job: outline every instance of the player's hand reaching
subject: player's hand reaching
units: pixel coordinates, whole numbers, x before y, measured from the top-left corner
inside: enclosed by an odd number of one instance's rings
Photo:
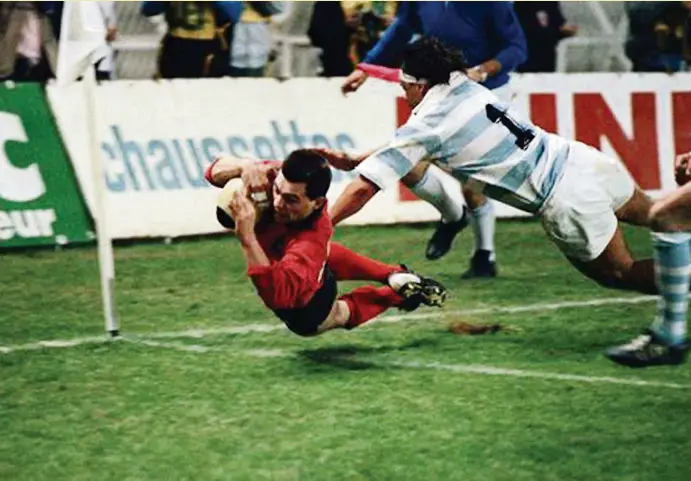
[[[324,157],[333,168],[344,171],[352,171],[357,165],[359,163],[344,152],[338,152],[330,149],[322,148],[313,149]]]
[[[230,201],[229,208],[236,225],[235,230],[236,235],[242,243],[246,243],[255,237],[256,209],[250,200],[240,191],[235,191]]]
[[[487,78],[486,74],[483,74],[479,67],[475,67],[467,70],[466,73],[467,77],[472,80],[476,82],[483,82]]]
[[[342,93],[345,94],[356,91],[364,84],[368,77],[368,74],[360,70],[354,70],[346,79],[342,85],[341,88]]]
[[[690,181],[691,181],[691,151],[677,156],[675,160],[675,179],[678,185],[684,185]]]

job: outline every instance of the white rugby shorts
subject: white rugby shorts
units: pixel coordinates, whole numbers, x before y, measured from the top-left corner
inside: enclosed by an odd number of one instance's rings
[[[568,258],[586,262],[594,260],[601,254],[614,236],[618,223],[615,212],[632,197],[636,184],[626,168],[619,160],[608,156],[593,148],[580,142],[570,142],[570,149],[563,175],[558,183],[552,196],[545,204],[538,215],[548,236]]]

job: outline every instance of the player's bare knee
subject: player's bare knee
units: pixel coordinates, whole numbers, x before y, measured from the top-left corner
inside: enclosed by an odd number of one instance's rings
[[[624,283],[622,275],[618,275],[614,272],[612,273],[607,273],[596,279],[599,285],[606,288],[615,289],[621,289]]]
[[[624,266],[613,267],[601,272],[595,279],[597,283],[606,288],[621,290],[628,290],[631,284],[632,284],[629,278],[629,271],[631,270]]]
[[[315,335],[320,334],[329,330],[346,327],[350,316],[350,311],[347,303],[342,300],[337,300],[334,304],[328,317],[319,327]]]
[[[483,205],[488,201],[487,197],[482,194],[475,191],[465,186],[464,186],[462,190],[464,197],[469,208],[473,210],[477,209]]]

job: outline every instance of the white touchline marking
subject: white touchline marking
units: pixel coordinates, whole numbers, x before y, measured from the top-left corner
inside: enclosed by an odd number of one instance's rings
[[[126,342],[137,344],[141,344],[150,347],[158,347],[188,352],[199,353],[205,353],[216,349],[210,347],[198,345],[189,345],[177,342],[163,342],[133,337],[126,337],[126,336],[121,339]]]
[[[439,310],[423,313],[412,313],[401,315],[387,315],[381,316],[369,322],[364,328],[374,323],[395,323],[407,320],[420,320],[437,318],[442,319],[446,317],[491,314],[530,312],[599,306],[637,304],[656,300],[658,296],[637,296],[633,297],[621,297],[554,303],[541,303],[517,306],[493,307],[449,311]],[[277,320],[270,324],[262,324],[254,323],[250,324],[217,328],[202,328],[165,332],[150,332],[130,333],[138,338],[160,339],[179,338],[200,338],[217,335],[241,335],[255,333],[266,333],[285,330],[285,326]],[[18,345],[0,346],[0,353],[7,354],[18,351],[37,350],[45,348],[55,348],[74,347],[86,344],[96,344],[109,342],[114,340],[105,335],[84,337],[64,340],[47,340]]]
[[[672,388],[679,389],[691,389],[691,384],[683,384],[620,378],[544,372],[539,371],[499,368],[490,366],[478,365],[469,365],[447,364],[435,362],[401,361],[392,361],[394,362],[374,363],[375,364],[382,364],[397,367],[401,367],[419,369],[426,369],[443,370],[458,373],[536,378],[564,381],[569,381],[595,383],[602,383],[643,386]]]
[[[270,324],[261,324],[255,323],[244,325],[232,326],[217,328],[202,328],[190,329],[181,331],[163,332],[137,333],[137,335],[153,338],[163,339],[166,338],[201,338],[214,335],[239,335],[255,333],[267,333],[286,329],[284,325],[278,319]]]
[[[622,297],[598,299],[579,301],[568,301],[557,303],[531,304],[519,306],[493,307],[471,309],[465,310],[446,311],[429,312],[417,314],[381,316],[374,322],[399,322],[408,318],[423,319],[447,316],[453,316],[491,314],[514,313],[557,310],[561,309],[613,305],[637,304],[657,300],[658,296],[636,296],[634,297]]]
[[[389,367],[449,371],[453,373],[543,379],[571,382],[598,383],[680,389],[691,389],[691,384],[683,384],[644,380],[632,378],[627,379],[608,376],[593,376],[504,368],[482,365],[447,364],[436,362],[408,361],[376,361],[369,355],[362,356],[356,355],[346,357],[383,367]],[[221,352],[228,352],[228,349],[199,346],[193,346],[176,343],[167,343],[137,339],[127,339],[128,341],[140,343],[148,346],[201,353],[212,351]],[[296,357],[295,353],[280,349],[252,349],[246,350],[232,351],[236,353],[259,358],[281,358]],[[338,358],[338,354],[333,357]]]
[[[641,380],[633,378],[629,379],[603,376],[593,376],[503,368],[481,365],[448,364],[437,362],[407,361],[374,361],[371,356],[360,356],[356,354],[356,359],[383,367],[392,367],[416,369],[441,370],[457,373],[553,380],[571,382],[599,383],[681,389],[691,389],[691,384],[683,384]],[[124,336],[111,340],[98,337],[99,342],[129,342],[149,347],[169,349],[200,354],[211,352],[229,352],[229,348],[224,348],[185,344],[180,342],[165,342],[148,339],[137,336]],[[232,353],[261,358],[297,357],[293,352],[281,349],[250,349],[248,350],[233,350]],[[77,345],[74,340],[49,342],[35,343],[31,349],[38,349],[42,347],[69,347]],[[84,338],[93,341],[98,338]],[[12,352],[2,350],[8,348],[2,348],[0,352]]]
[[[515,369],[511,369],[480,365],[447,364],[436,362],[406,361],[377,361],[368,356],[358,356],[356,353],[353,359],[370,363],[377,366],[390,367],[398,367],[416,369],[443,370],[458,373],[530,378],[578,382],[614,384],[682,389],[691,389],[691,384],[683,384],[644,380],[632,378],[628,379],[604,376],[591,376]],[[295,357],[295,355],[286,350],[245,350],[244,354],[256,357]],[[336,354],[333,358],[339,358]]]

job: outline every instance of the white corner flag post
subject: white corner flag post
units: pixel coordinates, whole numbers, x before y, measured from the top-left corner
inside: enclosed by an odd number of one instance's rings
[[[100,154],[99,125],[97,121],[97,100],[96,62],[105,56],[107,51],[105,22],[97,2],[78,2],[66,1],[64,6],[61,24],[61,37],[59,47],[56,79],[59,87],[74,83],[77,78],[82,77],[86,111],[86,135],[91,171],[91,186],[88,179],[81,179],[82,189],[92,213],[96,227],[101,289],[106,331],[113,336],[119,336],[119,326],[115,311],[115,273],[113,249],[106,216],[106,190],[103,165]]]

